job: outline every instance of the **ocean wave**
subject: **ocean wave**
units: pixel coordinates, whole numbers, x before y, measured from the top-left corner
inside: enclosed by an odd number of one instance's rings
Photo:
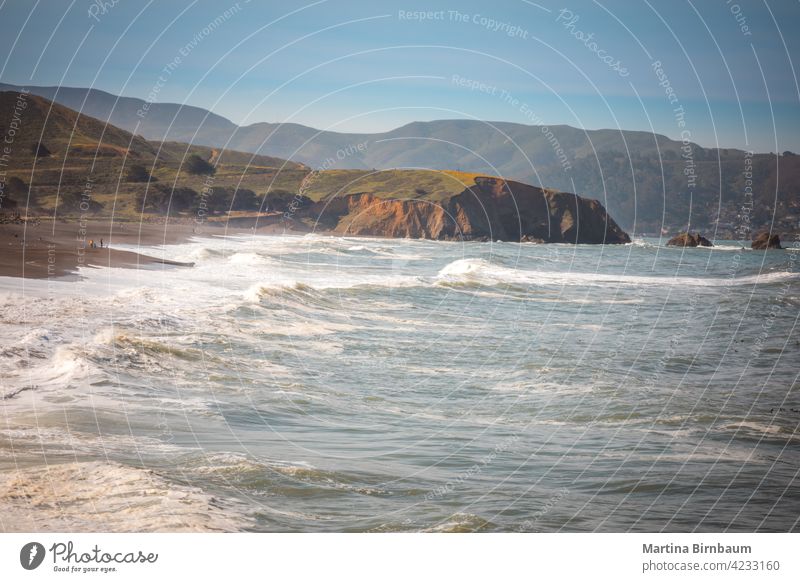
[[[249,287],[243,294],[244,300],[251,303],[260,303],[265,300],[278,300],[284,302],[288,300],[296,300],[304,303],[321,304],[325,304],[326,302],[317,288],[302,282],[270,282],[266,283],[257,283]]]
[[[426,257],[419,254],[405,253],[399,253],[390,247],[380,246],[373,247],[362,245],[353,245],[343,250],[356,255],[362,255],[366,252],[368,258],[383,260],[402,261],[411,261],[426,260]]]
[[[340,277],[305,281],[281,280],[256,283],[244,291],[243,297],[247,302],[258,303],[267,298],[282,299],[290,298],[332,306],[330,301],[318,294],[327,290],[376,289],[392,289],[422,287],[474,288],[478,287],[517,286],[523,288],[551,286],[581,286],[588,287],[637,286],[717,288],[768,284],[786,281],[800,280],[800,273],[777,271],[743,275],[738,277],[677,277],[570,271],[541,271],[512,268],[489,262],[485,259],[472,258],[457,260],[447,264],[434,276],[412,275],[393,275],[379,276],[345,271],[338,273]]]
[[[763,423],[752,421],[739,421],[741,422],[730,423],[719,427],[720,430],[727,431],[733,431],[738,436],[762,439],[784,439],[793,441],[800,439],[800,433],[797,426],[790,429],[781,425],[772,423]]]
[[[336,490],[372,496],[389,494],[385,489],[369,483],[364,483],[361,478],[338,471],[321,469],[303,461],[282,461],[270,459],[257,460],[240,453],[214,453],[204,455],[193,467],[190,462],[188,471],[207,476],[223,477],[249,488],[255,487],[260,488],[265,486],[271,490],[279,489],[286,494],[298,493],[305,496],[309,486],[330,490]]]
[[[160,298],[160,294],[158,290],[148,287],[133,287],[119,290],[114,297],[114,303],[122,307],[123,306],[129,306],[131,302],[135,301],[151,303],[159,302]]]
[[[73,346],[62,346],[57,348],[54,356],[49,365],[50,370],[53,375],[53,382],[64,383],[68,383],[72,380],[79,377],[84,378],[88,377],[92,372],[97,371],[85,357],[83,353]]]
[[[15,342],[12,338],[7,338],[3,347],[0,347],[0,358],[8,359],[5,364],[11,366],[28,366],[31,358],[38,359],[42,359],[47,357],[49,347],[58,343],[59,341],[52,331],[45,328],[32,328]]]
[[[177,260],[188,262],[199,262],[226,256],[226,253],[224,249],[215,248],[206,246],[202,246],[193,249],[186,253],[176,255]]]
[[[458,513],[451,516],[442,522],[432,527],[421,530],[425,532],[436,533],[470,533],[495,529],[496,525],[489,521],[477,515]]]
[[[170,356],[189,361],[198,361],[204,359],[204,354],[199,350],[180,346],[175,342],[167,343],[169,338],[156,338],[144,336],[131,336],[125,333],[116,333],[104,331],[95,336],[98,343],[107,343],[123,350],[130,350],[139,354],[161,357]]]
[[[496,272],[497,267],[485,260],[481,259],[459,259],[447,265],[439,271],[439,277],[454,277],[484,275],[494,270]]]
[[[228,259],[228,262],[233,265],[238,265],[251,267],[252,266],[262,266],[275,264],[274,260],[270,259],[270,258],[260,254],[251,252],[240,252],[232,254]]]
[[[710,250],[717,251],[752,251],[752,248],[746,247],[742,245],[732,245],[716,244],[712,247],[697,247],[700,248],[706,248]]]
[[[73,282],[65,283],[58,288],[59,292],[63,291],[64,295],[53,295],[52,290],[48,290],[47,281],[37,280],[26,280],[25,293],[9,293],[5,295],[0,303],[0,323],[15,325],[36,326],[49,325],[60,318],[54,318],[54,314],[62,313],[67,314],[74,320],[84,320],[90,312],[90,307],[80,293],[81,288]]]
[[[649,242],[643,239],[634,239],[625,246],[632,246],[642,248],[660,248],[660,245]]]
[[[298,300],[319,306],[330,307],[339,307],[338,303],[325,296],[322,292],[334,290],[372,289],[383,289],[408,288],[422,286],[430,286],[430,282],[423,277],[399,275],[393,276],[385,276],[365,275],[360,277],[352,275],[346,275],[341,278],[320,279],[316,281],[273,281],[256,283],[245,290],[242,296],[245,301],[252,303],[259,303],[265,300],[275,300],[279,301]]]
[[[8,372],[5,377],[6,385],[3,389],[2,398],[8,400],[23,392],[45,389],[52,393],[55,388],[61,398],[65,396],[64,389],[92,383],[104,377],[104,373],[86,358],[84,349],[74,346],[63,346],[57,346],[50,357],[41,357],[35,361],[28,361],[21,368]]]
[[[26,448],[47,452],[47,457],[53,460],[59,458],[65,452],[74,459],[77,456],[102,454],[107,458],[126,456],[134,450],[139,458],[146,456],[173,457],[187,450],[187,445],[176,445],[157,438],[140,435],[83,432],[74,426],[59,424],[52,424],[48,421],[56,418],[49,415],[38,415],[36,426],[32,425],[23,418],[19,421],[10,420],[0,431],[0,449],[20,453],[22,443]],[[95,408],[83,411],[84,419],[90,419],[89,426],[96,423]],[[181,405],[181,400],[175,400],[168,405]]]
[[[241,530],[248,520],[240,508],[221,508],[219,502],[199,489],[169,482],[153,471],[106,462],[75,462],[9,471],[0,477],[0,511],[3,515],[2,524],[5,531],[142,532],[220,532]]]
[[[771,283],[783,281],[800,279],[800,274],[783,271],[777,271],[734,278],[724,277],[665,277],[583,272],[534,271],[510,268],[494,264],[482,259],[473,259],[455,260],[440,270],[437,276],[437,284],[467,284],[494,285],[501,284],[538,285],[601,286],[617,285],[621,286],[698,287],[720,287]]]
[[[666,238],[659,239],[660,243],[649,241],[641,238],[633,239],[633,240],[625,246],[630,246],[647,249],[657,249],[684,250],[684,247],[668,247],[666,243],[670,239]],[[713,243],[713,246],[709,247],[697,246],[699,247],[691,247],[699,250],[718,251],[743,251],[741,250],[751,251],[752,249],[744,244],[731,244]]]

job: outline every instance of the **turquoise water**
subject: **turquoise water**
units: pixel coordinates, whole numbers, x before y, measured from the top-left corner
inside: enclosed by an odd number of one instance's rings
[[[84,529],[154,529],[179,526],[264,531],[783,531],[799,529],[800,393],[798,389],[800,254],[794,251],[755,252],[728,241],[713,249],[671,249],[650,238],[622,246],[467,243],[307,236],[199,238],[187,244],[139,250],[197,264],[193,269],[84,269],[78,282],[2,280],[3,388],[0,467],[6,475],[24,474],[21,488],[46,466],[70,468],[68,480],[90,467],[96,502],[91,512],[68,492],[37,491],[27,503],[46,505],[54,495],[64,520],[80,508],[84,520],[68,522]],[[177,492],[186,503],[164,507],[171,525],[157,523],[145,505],[155,502],[131,486],[111,507],[108,493],[143,469],[157,482],[158,498]],[[108,525],[108,513],[122,504],[128,512],[125,522]],[[200,515],[221,517],[211,527]]]

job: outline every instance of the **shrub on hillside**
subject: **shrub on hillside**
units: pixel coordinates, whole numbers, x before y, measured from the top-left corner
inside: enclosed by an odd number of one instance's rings
[[[174,188],[164,185],[157,185],[157,186],[144,190],[137,193],[136,200],[137,207],[143,212],[156,212],[160,213],[175,212],[183,212],[195,209],[198,202],[198,193],[193,189],[186,187],[178,187]]]
[[[192,154],[186,159],[185,166],[187,172],[194,175],[213,175],[216,171],[215,167],[207,161],[195,154]]]
[[[80,191],[73,191],[62,194],[60,198],[60,205],[61,212],[72,213],[76,214],[97,213],[103,209],[103,205],[89,196],[84,196],[84,193]]]
[[[264,211],[269,212],[289,212],[291,208],[297,209],[311,204],[313,201],[306,196],[297,194],[286,190],[273,190],[266,194],[264,202]]]
[[[22,180],[17,177],[12,176],[4,183],[0,181],[0,212],[8,210],[16,210],[20,204],[19,200],[26,200],[28,188]]]
[[[126,178],[128,182],[151,182],[156,181],[144,166],[136,164],[131,166],[126,174]]]
[[[212,214],[223,214],[231,210],[238,211],[251,211],[258,210],[260,206],[260,202],[254,191],[247,189],[241,189],[235,190],[231,188],[219,187],[214,187],[206,192],[203,196],[207,211]]]
[[[5,192],[9,194],[23,195],[27,195],[28,191],[28,187],[23,180],[15,176],[11,176],[7,181],[5,185]]]
[[[260,207],[260,200],[254,191],[247,189],[239,189],[235,191],[232,200],[232,210],[245,211],[257,211]]]
[[[31,153],[37,158],[42,157],[47,157],[51,155],[51,153],[47,147],[40,142],[32,145],[31,149]]]

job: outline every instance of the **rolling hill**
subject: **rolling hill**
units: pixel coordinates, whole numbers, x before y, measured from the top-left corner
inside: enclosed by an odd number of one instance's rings
[[[106,218],[139,220],[167,216],[188,221],[218,219],[249,226],[275,225],[296,230],[320,229],[343,234],[459,240],[495,240],[588,243],[624,243],[630,240],[598,202],[568,193],[538,188],[498,177],[458,171],[412,170],[314,170],[304,165],[275,158],[176,142],[153,142],[43,98],[25,93],[0,92],[0,119],[11,120],[0,125],[0,131],[11,142],[3,159],[0,180],[5,197],[7,185],[14,184],[14,208],[53,217]]]
[[[545,127],[513,123],[460,120],[417,122],[383,133],[353,134],[322,131],[297,124],[258,123],[242,127],[201,108],[120,97],[96,89],[32,87],[28,90],[155,141],[180,141],[277,157],[324,169],[367,169],[420,168],[461,171],[501,176],[539,186],[579,192],[602,201],[626,228],[638,232],[679,231],[689,227],[701,229],[716,237],[747,236],[746,229],[772,228],[784,232],[796,232],[800,226],[800,157],[761,153],[752,155],[737,149],[708,149],[647,132],[620,130],[585,130],[564,125]],[[744,173],[752,171],[752,197]],[[137,114],[148,106],[146,116]],[[9,84],[0,88],[18,89]]]
[[[273,176],[281,170],[302,176],[309,170],[305,166],[276,158],[177,142],[154,142],[36,95],[0,91],[0,131],[4,145],[0,152],[0,183],[5,208],[27,208],[38,212],[58,210],[59,215],[77,213],[79,195],[85,192],[92,196],[92,212],[99,213],[102,206],[113,207],[117,218],[133,217],[140,209],[137,197],[142,191],[165,191],[173,188],[193,190],[196,194],[205,188],[233,196],[232,192],[239,190],[247,193],[254,208],[259,206],[253,201],[255,188],[266,192]],[[214,166],[208,171],[192,171],[198,160]]]
[[[231,121],[200,108],[186,105],[152,103],[148,104],[142,99],[119,97],[97,89],[91,89],[60,87],[26,87],[32,94],[54,101],[71,109],[101,120],[154,141],[169,141],[190,142],[219,147],[224,143],[219,141],[220,136],[229,135],[237,128]],[[24,87],[0,83],[0,91],[18,92]],[[207,132],[213,140],[193,139],[198,129]]]

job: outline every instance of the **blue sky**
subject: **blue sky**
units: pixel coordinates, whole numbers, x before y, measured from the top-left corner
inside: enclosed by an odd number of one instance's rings
[[[0,9],[0,81],[36,85],[91,86],[117,94],[145,98],[157,88],[156,101],[185,103],[205,107],[240,124],[288,121],[340,131],[383,131],[416,120],[464,118],[653,131],[679,139],[682,134],[704,146],[749,148],[758,151],[800,150],[800,92],[794,66],[800,66],[799,1],[686,0],[528,2],[524,0],[483,1],[311,2],[206,1],[151,2],[128,0],[6,0]]]

